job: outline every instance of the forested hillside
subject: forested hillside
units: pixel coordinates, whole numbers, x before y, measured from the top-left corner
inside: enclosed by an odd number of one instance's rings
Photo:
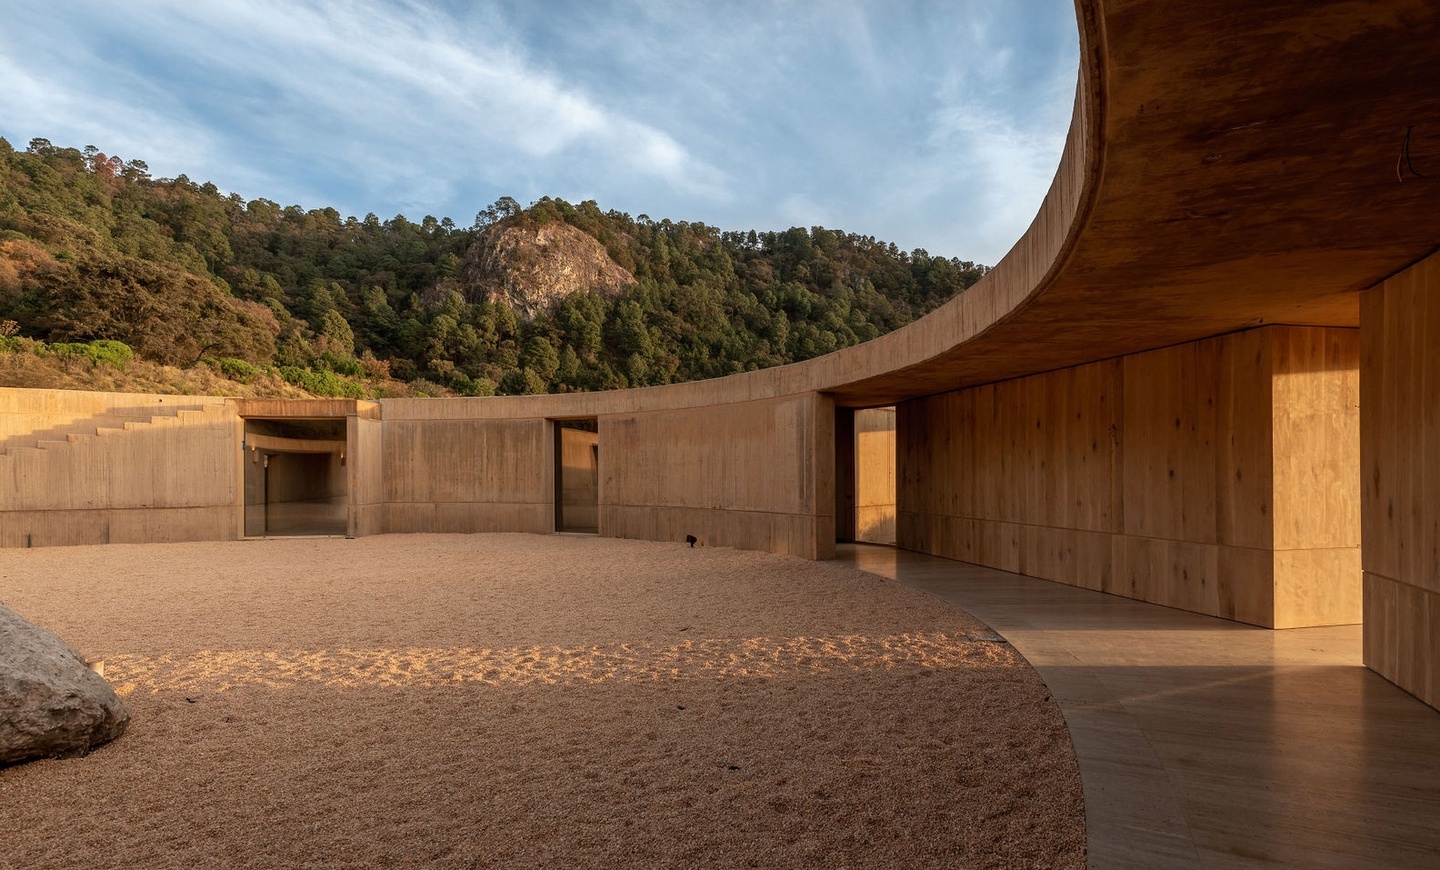
[[[123,367],[132,356],[181,368],[205,367],[236,382],[275,380],[318,394],[362,396],[558,392],[649,385],[705,378],[806,359],[875,337],[918,317],[980,279],[986,267],[820,227],[773,232],[724,232],[704,224],[659,220],[545,198],[525,208],[507,197],[480,212],[469,227],[429,216],[420,220],[343,217],[333,208],[311,209],[222,194],[213,184],[151,177],[144,162],[32,140],[24,152],[0,140],[0,350]],[[545,269],[558,245],[536,240],[570,239],[563,268]],[[562,272],[568,277],[568,295],[540,286]],[[562,223],[599,243],[566,232],[540,232]],[[516,287],[528,281],[526,304],[514,302]]]

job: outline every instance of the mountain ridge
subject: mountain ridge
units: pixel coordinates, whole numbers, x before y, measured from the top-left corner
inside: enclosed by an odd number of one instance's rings
[[[333,208],[310,209],[222,194],[213,184],[150,177],[145,163],[34,140],[21,152],[0,138],[0,320],[11,324],[0,351],[120,341],[146,362],[235,373],[266,372],[293,386],[363,395],[481,395],[609,389],[708,378],[810,358],[881,335],[917,318],[977,281],[988,269],[972,262],[905,251],[867,236],[819,227],[770,231],[724,231],[699,223],[652,219],[546,197],[524,207],[504,196],[463,229],[448,218],[344,218]]]

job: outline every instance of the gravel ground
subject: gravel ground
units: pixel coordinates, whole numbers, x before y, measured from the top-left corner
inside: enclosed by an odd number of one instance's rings
[[[0,551],[0,600],[97,660],[135,715],[128,734],[86,758],[35,762],[0,770],[0,868],[665,867],[1084,867],[1085,837],[1079,773],[1060,712],[1032,668],[976,620],[922,593],[843,566],[747,552],[587,537],[512,535],[393,536]]]

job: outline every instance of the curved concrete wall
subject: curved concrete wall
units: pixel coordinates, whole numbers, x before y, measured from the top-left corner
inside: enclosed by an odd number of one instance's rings
[[[1081,56],[1074,116],[1056,177],[1027,233],[984,280],[924,319],[875,341],[803,363],[706,382],[599,394],[318,405],[306,413],[348,418],[350,533],[553,529],[554,419],[596,418],[600,429],[600,533],[671,539],[694,533],[708,542],[826,558],[836,540],[835,409],[899,404],[901,544],[1004,565],[1044,576],[1274,626],[1354,619],[1355,522],[1360,480],[1353,439],[1355,372],[1365,379],[1365,473],[1378,489],[1364,500],[1366,595],[1386,627],[1370,649],[1381,670],[1413,690],[1439,672],[1425,595],[1437,589],[1433,564],[1414,560],[1414,535],[1387,523],[1398,504],[1418,529],[1440,516],[1430,491],[1393,483],[1432,463],[1433,439],[1384,434],[1440,404],[1413,381],[1439,336],[1413,283],[1434,284],[1431,265],[1389,279],[1430,255],[1438,241],[1434,171],[1406,176],[1406,166],[1440,166],[1440,95],[1429,65],[1440,36],[1440,9],[1426,0],[1214,0],[1200,5],[1161,0],[1077,0]],[[183,536],[238,536],[239,419],[287,412],[281,403],[234,403],[173,428],[174,450],[142,450],[107,442],[95,457],[4,459],[3,543],[44,520],[56,543],[99,539],[100,515],[147,510],[155,519],[124,534],[142,540],[175,535],[166,517],[186,517]],[[54,431],[41,417],[52,396],[6,391],[21,434]],[[1372,287],[1379,300],[1361,325],[1359,293]],[[1353,338],[1336,337],[1360,324],[1365,352],[1357,362]]]
[[[899,544],[904,547],[1270,628],[1360,622],[1358,331],[1334,328],[1266,327],[1155,351],[903,403],[900,407]]]

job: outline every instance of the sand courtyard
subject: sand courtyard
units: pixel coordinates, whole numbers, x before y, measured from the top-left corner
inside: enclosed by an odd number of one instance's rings
[[[576,536],[498,534],[377,536],[11,550],[0,561],[0,600],[98,660],[135,716],[127,735],[83,759],[43,761],[0,770],[1,866],[472,867],[1082,867],[1085,860],[1084,812],[1078,770],[1060,711],[1031,667],[983,624],[926,594],[842,565],[724,549]]]

